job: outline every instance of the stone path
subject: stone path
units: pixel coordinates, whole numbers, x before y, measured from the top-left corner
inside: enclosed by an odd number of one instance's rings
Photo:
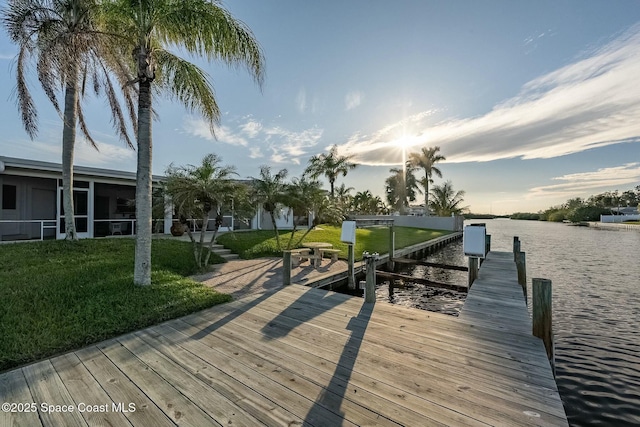
[[[247,295],[264,292],[282,287],[282,257],[268,257],[249,260],[232,260],[220,265],[215,271],[191,277],[213,288],[220,292],[232,295],[235,300]],[[316,269],[307,262],[297,267],[292,268],[292,283],[296,283],[306,285],[328,274],[333,274],[347,270],[347,262],[343,260],[333,261],[324,258],[320,267]]]

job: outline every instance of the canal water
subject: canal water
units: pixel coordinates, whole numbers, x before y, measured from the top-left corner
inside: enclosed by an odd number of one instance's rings
[[[482,220],[487,226],[487,233],[492,235],[492,250],[512,251],[513,236],[519,236],[522,250],[527,254],[528,295],[531,295],[531,277],[549,278],[553,285],[553,324],[555,339],[557,384],[571,426],[640,426],[640,231],[606,230],[535,221]],[[429,300],[417,285],[395,290],[389,295],[387,286],[378,286],[377,298],[404,305],[456,314],[463,302],[457,295],[445,293]],[[406,273],[448,283],[466,283],[466,272],[445,271],[424,267],[413,267]],[[430,257],[430,261],[461,265],[467,265],[459,242]]]

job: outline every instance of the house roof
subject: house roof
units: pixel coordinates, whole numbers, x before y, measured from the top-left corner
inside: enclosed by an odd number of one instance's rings
[[[0,156],[0,174],[5,174],[9,173],[19,175],[29,175],[34,173],[55,174],[62,174],[62,165],[58,163],[40,161],[36,160],[16,158]],[[132,172],[109,169],[97,168],[74,165],[74,175],[79,177],[106,178],[119,180],[132,181],[136,181],[136,173]],[[165,176],[155,175],[151,179],[156,182],[164,180]]]

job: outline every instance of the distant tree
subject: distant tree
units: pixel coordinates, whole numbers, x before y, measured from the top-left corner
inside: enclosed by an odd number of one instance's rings
[[[235,174],[235,168],[231,166],[220,166],[221,158],[214,154],[209,154],[203,158],[199,166],[192,165],[176,167],[172,165],[166,170],[166,191],[170,196],[180,216],[184,218],[200,218],[202,222],[199,240],[195,239],[189,227],[185,227],[193,246],[194,257],[198,268],[202,269],[207,266],[215,239],[222,221],[222,210],[225,205],[230,205],[237,188],[231,178]],[[214,232],[208,244],[205,247],[205,234],[211,214],[214,218]]]
[[[580,206],[573,209],[566,214],[566,219],[574,223],[586,221],[599,221],[601,216],[609,213],[608,209],[592,206]]]
[[[440,147],[437,146],[433,147],[423,147],[419,153],[410,153],[409,158],[409,163],[414,167],[421,168],[424,170],[425,176],[419,181],[424,189],[426,215],[429,215],[429,186],[433,181],[432,177],[434,174],[441,178],[442,176],[441,170],[434,165],[438,162],[446,160],[446,158],[438,153],[440,151]]]
[[[353,196],[349,193],[355,188],[351,187],[346,187],[344,183],[335,189],[335,200],[336,204],[342,212],[347,213],[352,209],[353,201]]]
[[[461,190],[457,191],[454,190],[451,181],[447,181],[441,185],[437,185],[432,188],[431,193],[432,198],[430,207],[437,216],[449,216],[453,214],[459,215],[464,212],[467,208],[466,206],[460,206],[464,201],[465,192]]]
[[[276,220],[279,216],[279,210],[283,207],[287,197],[286,191],[287,187],[285,180],[288,174],[287,169],[282,169],[273,176],[270,166],[262,166],[260,170],[260,178],[251,178],[252,182],[252,198],[256,203],[261,205],[265,211],[269,213],[274,231],[278,250],[282,250],[279,233],[277,226]]]
[[[328,154],[321,154],[312,156],[309,161],[305,174],[315,179],[323,175],[326,176],[330,184],[330,193],[331,197],[334,197],[334,185],[336,180],[339,175],[346,176],[349,171],[356,168],[358,164],[350,162],[353,156],[340,156],[338,153],[338,149],[337,145],[333,145]]]
[[[416,201],[416,193],[420,191],[418,185],[414,172],[415,169],[407,162],[406,170],[399,168],[391,168],[390,171],[392,175],[385,180],[385,191],[387,200],[390,206],[399,212],[404,213],[408,207],[410,201]]]

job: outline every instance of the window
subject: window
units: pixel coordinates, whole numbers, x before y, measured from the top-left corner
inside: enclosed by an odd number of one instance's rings
[[[17,186],[13,185],[2,185],[2,209],[7,210],[15,210],[17,207]]]

